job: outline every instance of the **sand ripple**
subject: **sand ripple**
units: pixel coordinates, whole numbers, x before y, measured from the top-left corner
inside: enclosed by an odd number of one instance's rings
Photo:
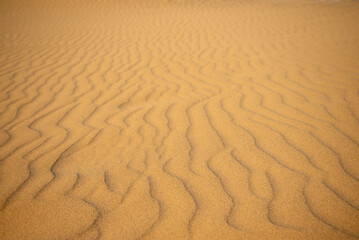
[[[113,0],[39,1],[1,0],[0,6],[0,239],[17,239],[241,239],[359,239],[359,5],[357,1],[242,0]]]

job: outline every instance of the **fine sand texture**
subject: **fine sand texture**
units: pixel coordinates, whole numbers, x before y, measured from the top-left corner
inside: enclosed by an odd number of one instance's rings
[[[251,240],[262,239],[317,240],[359,239],[359,1],[283,0],[0,0],[0,240],[50,240],[77,239],[130,240],[134,239],[167,240]]]

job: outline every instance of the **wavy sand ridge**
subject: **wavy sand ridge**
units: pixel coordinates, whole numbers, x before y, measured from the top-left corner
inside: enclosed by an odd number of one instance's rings
[[[0,80],[0,239],[283,239],[359,239],[359,27],[359,3],[354,1],[344,1],[244,0],[184,0],[173,1],[157,0],[25,1],[3,0],[0,4],[1,31]]]

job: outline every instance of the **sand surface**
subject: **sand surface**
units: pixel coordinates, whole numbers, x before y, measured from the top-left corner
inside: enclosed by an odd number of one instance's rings
[[[225,240],[240,239],[359,239],[359,1],[271,0],[0,0],[0,240],[103,239],[115,240],[146,239],[160,240],[187,239]]]

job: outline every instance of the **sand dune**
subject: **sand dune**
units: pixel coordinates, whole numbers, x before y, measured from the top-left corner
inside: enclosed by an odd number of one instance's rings
[[[271,0],[64,0],[1,0],[0,8],[0,240],[31,239],[37,240],[62,239],[297,239],[359,239],[359,1]]]

